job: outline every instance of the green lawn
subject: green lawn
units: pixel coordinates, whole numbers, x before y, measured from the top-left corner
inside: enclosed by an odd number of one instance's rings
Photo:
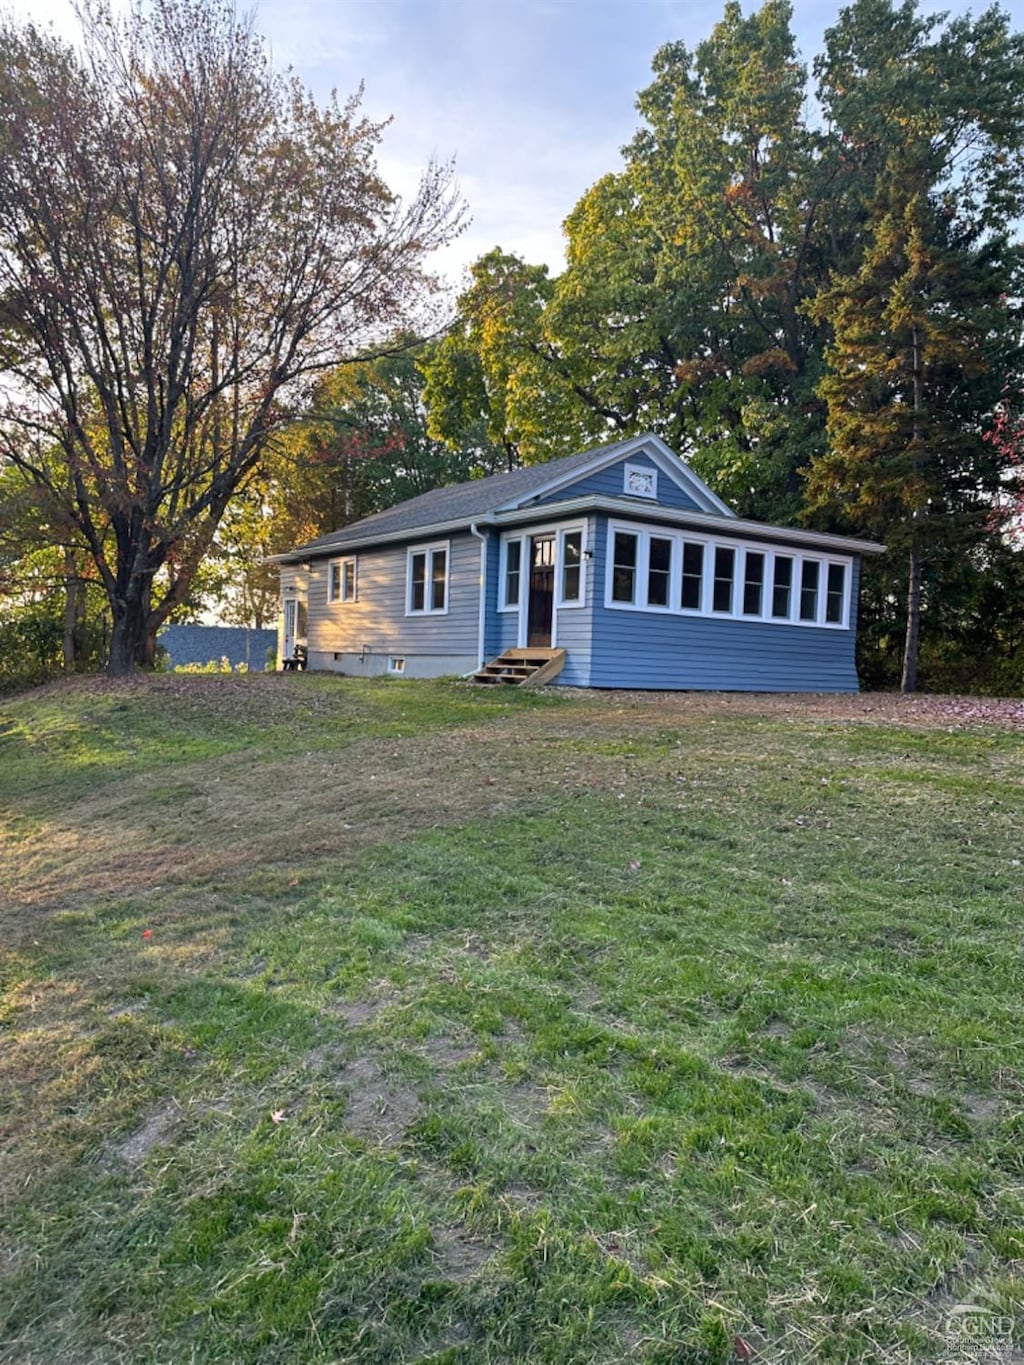
[[[982,725],[896,725],[850,703],[487,691],[450,683],[370,683],[285,674],[56,687],[0,703],[2,1002],[0,1012],[0,1360],[13,1361],[445,1362],[1013,1361],[1024,1340],[1024,732]]]

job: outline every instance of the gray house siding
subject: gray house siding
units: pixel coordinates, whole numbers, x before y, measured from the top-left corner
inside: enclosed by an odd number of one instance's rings
[[[754,691],[858,691],[855,663],[855,608],[858,579],[856,557],[851,580],[851,618],[849,628],[819,627],[715,617],[699,617],[606,607],[603,601],[608,540],[606,519],[599,518],[594,559],[593,631],[589,686],[615,688]]]
[[[406,676],[426,677],[469,672],[478,665],[479,630],[480,541],[467,533],[445,538],[448,545],[448,600],[446,613],[406,614],[409,551],[446,542],[439,540],[412,541],[408,544],[312,560],[309,579],[309,667],[360,675],[388,673],[391,659],[402,658]],[[328,568],[333,558],[356,558],[356,600],[328,603]]]
[[[540,500],[537,505],[549,505],[554,502],[587,495],[618,497],[624,496],[625,464],[654,471],[657,476],[657,498],[655,502],[642,498],[636,499],[639,513],[655,509],[657,505],[693,511],[700,510],[698,504],[646,455],[638,454],[613,464]]]

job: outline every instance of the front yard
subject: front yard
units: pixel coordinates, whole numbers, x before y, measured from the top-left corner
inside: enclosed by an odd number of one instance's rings
[[[0,1359],[21,1362],[624,1362],[1015,1360],[1024,1340],[1024,705],[869,698],[832,699],[493,692],[450,683],[370,683],[281,674],[54,686],[1,704]]]

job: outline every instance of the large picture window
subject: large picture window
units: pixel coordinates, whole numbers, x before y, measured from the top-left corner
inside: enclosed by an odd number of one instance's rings
[[[769,543],[746,542],[709,536],[700,540],[668,528],[638,528],[613,522],[609,526],[605,606],[637,610],[705,614],[752,621],[845,629],[849,624],[852,561],[825,554],[775,548]]]
[[[448,544],[444,543],[408,551],[408,579],[407,614],[446,613],[448,602]]]

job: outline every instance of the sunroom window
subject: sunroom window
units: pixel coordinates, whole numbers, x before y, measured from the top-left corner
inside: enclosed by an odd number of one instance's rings
[[[671,539],[652,536],[649,541],[648,581],[647,600],[648,606],[668,607],[671,573],[673,544]]]
[[[683,547],[681,602],[682,608],[690,610],[700,610],[702,603],[703,575],[704,571],[704,545],[697,542],[684,542]]]
[[[743,615],[757,616],[761,615],[764,585],[765,553],[747,550],[745,555],[743,602]]]
[[[803,621],[817,621],[820,568],[819,562],[814,560],[804,560],[802,564],[799,617]]]
[[[791,610],[791,600],[793,581],[793,559],[789,556],[776,555],[774,559],[772,605],[772,614],[774,618],[789,619]]]
[[[732,600],[736,553],[734,548],[721,546],[715,548],[713,594],[712,608],[716,613],[730,613],[732,609]]]
[[[825,621],[831,624],[841,624],[843,617],[843,609],[845,593],[845,568],[844,564],[830,563],[828,567],[827,576]]]
[[[612,601],[631,604],[635,599],[638,535],[626,532],[616,532],[614,538],[612,588]]]

